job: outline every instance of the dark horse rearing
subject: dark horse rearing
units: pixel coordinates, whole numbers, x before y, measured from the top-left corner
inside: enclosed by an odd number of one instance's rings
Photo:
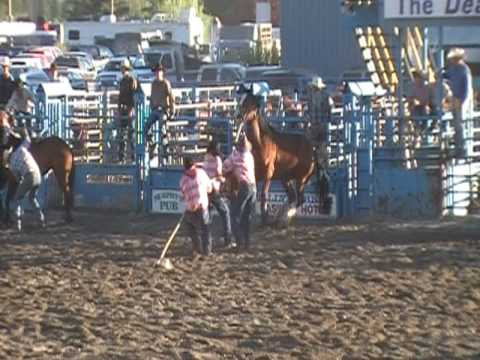
[[[265,225],[267,221],[267,197],[273,178],[281,181],[287,191],[289,207],[294,203],[298,209],[304,202],[304,188],[315,171],[314,149],[308,138],[302,134],[290,134],[278,132],[262,120],[259,111],[261,98],[254,95],[251,89],[243,88],[240,103],[240,114],[245,127],[245,131],[248,139],[252,145],[252,151],[255,161],[255,172],[257,181],[264,180],[261,196],[261,202],[262,220]]]
[[[73,219],[71,211],[73,207],[74,193],[74,184],[75,168],[73,152],[65,141],[55,136],[51,136],[37,141],[33,140],[30,150],[34,158],[38,164],[42,175],[45,175],[48,171],[53,170],[58,183],[64,195],[64,202],[66,221],[70,223]],[[15,178],[8,168],[3,163],[3,151],[12,148],[16,148],[22,140],[10,134],[11,127],[9,114],[4,111],[0,111],[0,148],[1,152],[0,181],[0,188],[8,186],[6,199],[5,203],[6,207],[5,216],[5,221],[9,223],[9,206],[10,200],[14,197],[18,184]]]

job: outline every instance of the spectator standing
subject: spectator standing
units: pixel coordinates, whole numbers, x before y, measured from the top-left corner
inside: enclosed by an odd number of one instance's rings
[[[0,107],[5,108],[13,93],[16,86],[13,77],[10,72],[10,61],[8,57],[5,57],[2,62],[1,67],[2,65],[2,75],[0,79]]]
[[[131,68],[129,62],[126,58],[123,64],[122,63],[121,69],[123,76],[119,84],[118,115],[118,129],[120,142],[119,145],[119,161],[123,162],[125,158],[126,144],[127,142],[130,149],[131,160],[134,161],[134,145],[133,141],[134,133],[134,129],[133,116],[135,104],[135,93],[137,90],[137,82],[134,77],[130,73]]]
[[[472,87],[472,75],[470,69],[464,60],[465,50],[458,48],[453,48],[449,53],[447,57],[448,61],[448,67],[445,76],[449,81],[453,97],[453,112],[455,135],[455,157],[460,158],[465,157],[465,149],[463,129],[465,115],[472,101],[473,90]]]

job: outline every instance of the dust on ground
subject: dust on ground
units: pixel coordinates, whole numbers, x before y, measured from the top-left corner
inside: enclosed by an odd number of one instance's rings
[[[0,231],[0,359],[335,359],[362,358],[469,359],[480,358],[480,219],[406,222],[379,221],[357,224],[296,224],[287,229],[268,228],[256,230],[253,251],[242,254],[223,250],[219,242],[213,257],[193,260],[190,256],[190,242],[181,232],[168,256],[175,268],[170,273],[154,266],[163,245],[178,217],[152,217],[96,211],[77,213],[75,224],[63,225],[57,213],[49,213],[49,227],[44,231],[31,226],[22,234],[9,230]]]

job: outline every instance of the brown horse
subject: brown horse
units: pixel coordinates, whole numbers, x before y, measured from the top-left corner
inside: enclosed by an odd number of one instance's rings
[[[37,141],[33,140],[30,150],[38,165],[43,176],[52,169],[64,196],[64,203],[67,223],[73,220],[71,212],[73,205],[74,195],[73,197],[75,170],[74,157],[71,149],[65,141],[55,136],[51,136]],[[8,186],[6,199],[5,203],[6,207],[5,216],[5,221],[9,223],[9,204],[17,189],[18,184],[15,178],[8,168],[3,163],[3,154],[5,150],[18,147],[22,140],[11,134],[10,119],[9,115],[5,111],[0,111],[0,133],[1,149],[0,184],[0,188]]]
[[[260,98],[254,95],[250,89],[243,89],[243,94],[240,103],[240,114],[245,127],[246,136],[252,145],[252,152],[254,156],[256,179],[264,181],[261,196],[262,221],[265,225],[267,218],[267,197],[272,180],[277,179],[281,181],[287,191],[289,207],[294,204],[297,209],[304,203],[304,189],[315,170],[314,148],[308,138],[302,134],[290,134],[278,132],[263,121],[259,113],[260,105]]]

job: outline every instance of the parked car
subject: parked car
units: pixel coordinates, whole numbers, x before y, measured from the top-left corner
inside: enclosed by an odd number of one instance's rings
[[[24,51],[24,53],[29,54],[34,54],[46,59],[46,67],[50,66],[51,62],[52,64],[58,55],[53,49],[53,47],[33,47]]]
[[[46,68],[50,66],[51,63],[49,61],[46,55],[41,53],[29,53],[23,52],[19,54],[14,58],[20,58],[27,59],[25,58],[34,59],[38,59],[41,65],[40,67],[42,68]]]
[[[89,80],[93,80],[96,78],[97,72],[93,65],[88,63],[85,59],[79,57],[69,56],[61,56],[56,59],[54,63],[56,64],[58,68],[67,68],[78,69],[82,74],[85,79]]]
[[[25,51],[25,47],[21,46],[13,46],[3,45],[1,46],[0,47],[0,56],[6,56],[12,58]]]
[[[296,91],[301,97],[302,94],[307,88],[312,79],[316,74],[307,71],[291,69],[281,68],[279,69],[266,71],[260,74],[255,81],[264,81],[268,83],[270,88],[275,90],[277,89],[281,90],[284,95],[293,95]]]
[[[10,62],[12,68],[15,67],[28,67],[40,69],[44,68],[42,60],[36,57],[28,57],[19,56],[12,58]]]
[[[105,66],[103,70],[98,73],[97,78],[97,87],[101,88],[104,87],[117,87],[122,77],[121,67],[125,60],[130,61],[127,57],[115,57],[110,60]]]
[[[71,68],[65,68],[59,70],[59,76],[67,78],[71,85],[72,89],[79,90],[88,90],[88,83],[87,81],[79,70]]]
[[[80,45],[76,46],[70,47],[70,51],[80,52],[84,52],[90,54],[94,61],[95,66],[99,69],[101,69],[107,64],[110,59],[114,57],[113,52],[108,48],[104,46],[98,45]]]
[[[78,57],[84,59],[88,64],[91,68],[96,68],[93,57],[88,53],[84,52],[76,51],[72,51],[64,53],[64,56],[71,57]]]
[[[37,69],[32,69],[20,74],[19,75],[19,76],[26,84],[30,89],[32,92],[36,92],[37,89],[40,84],[47,82],[51,81],[50,80],[48,76],[43,70]]]
[[[197,81],[202,83],[219,82],[232,82],[243,81],[246,77],[246,69],[243,65],[236,63],[223,63],[219,64],[214,64],[204,65],[200,67],[197,77]]]

